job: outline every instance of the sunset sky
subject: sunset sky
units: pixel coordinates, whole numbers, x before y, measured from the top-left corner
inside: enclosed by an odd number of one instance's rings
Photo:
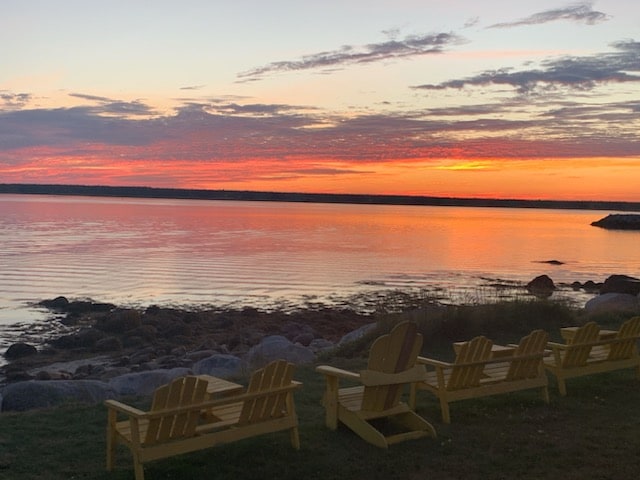
[[[0,21],[0,183],[37,183],[140,186],[296,192],[399,194],[468,197],[640,201],[640,0],[604,0],[588,2],[489,0],[272,0],[3,0]]]

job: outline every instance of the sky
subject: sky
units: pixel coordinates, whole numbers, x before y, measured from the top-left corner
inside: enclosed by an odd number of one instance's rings
[[[640,2],[636,0],[565,1],[461,0],[233,0],[2,0],[0,22],[0,183],[73,184],[294,192],[396,194],[456,197],[640,201]]]

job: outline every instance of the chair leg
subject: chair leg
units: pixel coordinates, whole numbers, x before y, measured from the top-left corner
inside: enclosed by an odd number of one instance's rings
[[[417,409],[416,408],[417,398],[417,383],[411,383],[410,388],[410,393],[408,403],[409,407],[413,410]]]
[[[144,472],[143,465],[140,461],[139,457],[137,453],[133,452],[133,462],[134,466],[135,480],[144,480]]]
[[[294,426],[290,431],[290,437],[292,446],[295,450],[299,450],[300,449],[299,430],[297,426]]]
[[[548,386],[545,385],[541,390],[543,400],[544,400],[546,404],[550,403],[550,399],[549,395]]]
[[[115,461],[115,449],[117,440],[116,436],[115,425],[116,419],[116,415],[115,411],[110,410],[108,414],[107,436],[106,441],[106,471],[112,471],[114,467]]]
[[[336,430],[338,426],[338,397],[339,393],[338,386],[338,378],[333,376],[326,376],[326,389],[323,400],[326,414],[326,426],[332,430]]]
[[[450,416],[450,411],[448,402],[443,398],[440,398],[440,405],[442,414],[442,418],[444,423],[449,424],[451,423]]]
[[[559,392],[561,396],[565,396],[567,395],[566,384],[565,380],[562,376],[558,376],[557,379],[558,386]]]

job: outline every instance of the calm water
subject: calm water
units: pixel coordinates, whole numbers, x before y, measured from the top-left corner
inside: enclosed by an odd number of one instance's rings
[[[640,232],[606,231],[589,225],[609,212],[585,211],[406,206],[386,206],[100,198],[11,195],[0,195],[0,347],[24,330],[24,324],[39,326],[45,316],[30,304],[63,294],[71,299],[91,299],[123,305],[172,305],[286,307],[313,302],[338,303],[355,295],[394,289],[435,292],[452,301],[468,301],[497,294],[492,283],[523,284],[539,274],[548,274],[556,283],[591,280],[601,281],[613,272],[640,276]],[[566,263],[558,266],[540,262],[554,259]]]

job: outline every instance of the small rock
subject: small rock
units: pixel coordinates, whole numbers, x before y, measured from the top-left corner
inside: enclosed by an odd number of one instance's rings
[[[21,342],[17,342],[19,343],[12,344],[6,351],[4,355],[7,359],[11,359],[12,360],[25,357],[30,356],[37,354],[37,349],[33,346],[29,344]]]
[[[64,309],[70,304],[67,298],[63,296],[59,296],[53,299],[40,301],[40,305],[41,305],[47,308],[54,309]]]
[[[546,275],[540,275],[532,280],[527,284],[527,288],[530,293],[539,297],[548,297],[557,289],[552,279]]]

